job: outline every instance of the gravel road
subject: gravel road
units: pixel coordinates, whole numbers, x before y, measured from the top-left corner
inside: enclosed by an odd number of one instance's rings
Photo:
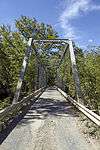
[[[88,143],[79,129],[77,125],[77,122],[78,116],[73,106],[55,89],[47,89],[41,96],[37,102],[31,106],[31,108],[24,117],[13,130],[1,145],[0,150],[87,150],[92,149],[90,150],[95,150],[92,144]]]

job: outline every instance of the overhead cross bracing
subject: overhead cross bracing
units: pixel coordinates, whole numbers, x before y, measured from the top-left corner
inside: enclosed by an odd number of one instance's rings
[[[63,51],[64,51],[60,61],[58,64],[59,65],[54,66],[58,68],[59,68],[61,64],[64,59],[66,53],[68,49],[69,44],[68,43],[69,39],[55,39],[43,40],[39,39],[41,40],[34,40],[34,38],[32,43],[34,44],[39,43],[52,43],[51,47],[49,48],[52,48],[52,45],[55,44],[64,44],[64,46],[65,46]],[[38,54],[38,51],[37,52]],[[50,66],[49,65],[49,67],[50,67]]]
[[[58,69],[62,62],[65,56],[67,49],[69,49],[71,62],[72,66],[73,78],[75,83],[76,91],[77,98],[79,101],[82,97],[81,93],[80,82],[77,69],[75,56],[74,52],[73,43],[71,40],[67,39],[42,39],[36,40],[38,39],[29,38],[28,44],[28,48],[27,48],[25,56],[23,61],[22,68],[20,74],[19,80],[18,81],[17,88],[15,93],[15,97],[14,98],[13,103],[16,103],[18,100],[20,93],[22,85],[23,79],[24,81],[24,77],[26,70],[26,68],[28,65],[29,60],[31,56],[33,50],[34,50],[36,57],[39,62],[40,58],[39,60],[39,55],[38,51],[35,46],[35,43],[39,43],[41,42],[45,43],[49,43],[49,42],[53,44],[58,43],[64,43],[65,45],[65,47],[63,55],[60,62],[59,61],[59,66],[56,68]],[[40,62],[42,65],[41,61]],[[44,69],[44,66],[43,67]]]

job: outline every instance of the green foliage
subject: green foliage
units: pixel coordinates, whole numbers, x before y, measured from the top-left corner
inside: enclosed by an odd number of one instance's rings
[[[1,105],[3,106],[7,106],[6,99],[6,98],[11,99],[13,98],[17,83],[19,75],[20,70],[22,65],[22,61],[25,54],[25,51],[27,47],[27,42],[29,38],[29,37],[33,37],[35,39],[46,39],[57,38],[57,34],[53,29],[51,25],[46,25],[43,23],[38,23],[34,18],[32,19],[28,17],[24,16],[22,16],[17,20],[16,21],[16,25],[17,31],[11,31],[11,30],[10,26],[4,26],[6,25],[0,26],[0,89]],[[21,97],[35,89],[36,80],[37,72],[37,61],[33,48],[33,53],[29,62],[29,63],[23,84],[22,91],[22,95]],[[40,42],[39,44],[35,44],[35,47],[38,51],[40,59],[43,65],[47,65],[50,52],[51,52],[51,47],[52,47],[50,43],[42,45]],[[9,103],[7,104],[11,103],[12,100],[11,100],[7,102]]]
[[[84,98],[84,104],[88,107],[93,110],[95,110],[96,113],[99,113],[100,107],[100,47],[96,47],[91,50],[88,50],[88,52],[83,52],[81,48],[75,47],[75,53],[77,65],[79,76],[80,77],[82,93]],[[72,70],[71,68],[70,55],[68,51],[63,62],[60,68],[60,73],[61,77],[66,85],[67,87],[67,93],[68,93],[73,97],[75,97],[75,87],[73,79]]]
[[[84,96],[85,101],[84,102],[88,107],[94,110],[98,113],[100,112],[98,112],[100,108],[100,100],[99,102],[100,98],[100,66],[99,68],[100,60],[100,48],[98,47],[94,48],[92,50],[88,50],[88,52],[84,52],[84,54],[81,49],[80,52],[76,53],[77,64],[79,72],[79,76],[80,76],[82,92]]]
[[[6,107],[10,106],[10,100],[11,102],[10,97],[8,97],[3,100],[5,101],[0,102],[0,110],[4,109]]]
[[[9,105],[12,101],[16,87],[22,63],[23,58],[25,54],[25,51],[27,47],[27,42],[29,38],[29,37],[33,37],[33,39],[54,39],[58,38],[58,36],[57,32],[53,29],[51,25],[47,25],[43,23],[39,23],[35,18],[31,19],[31,18],[25,16],[21,16],[17,21],[16,19],[16,26],[17,30],[12,32],[9,26],[0,26],[0,90],[1,104],[0,102],[2,108]],[[89,52],[83,52],[83,50],[77,47],[76,48],[74,43],[75,51],[75,53],[78,70],[81,83],[82,92],[84,96],[85,101],[84,102],[87,106],[95,110],[98,114],[100,107],[100,47],[93,47],[92,50],[87,51]],[[47,77],[48,85],[50,86],[55,84],[55,80],[57,76],[57,65],[58,65],[64,50],[64,46],[59,44],[44,43],[38,42],[40,43],[34,43],[32,47],[33,51],[27,70],[23,84],[22,91],[22,95],[24,95],[30,92],[35,89],[38,72],[37,64],[42,62],[42,63],[45,68],[47,73]],[[59,73],[59,82],[63,82],[64,83],[66,88],[66,92],[72,96],[73,97],[75,97],[75,87],[73,79],[71,66],[69,50],[67,53],[58,71]],[[36,58],[34,48],[37,50],[39,55],[37,59]],[[58,51],[55,50],[58,49]]]
[[[0,77],[1,81],[0,82],[4,85],[10,86],[12,90],[13,90],[15,86],[18,79],[16,78],[18,78],[19,68],[21,67],[23,55],[24,55],[25,44],[23,43],[23,39],[22,39],[20,34],[17,32],[11,32],[9,28],[10,27],[5,26],[1,26],[0,30],[1,38],[2,36],[1,46],[2,44],[0,51],[1,51],[0,54],[0,69],[1,67]]]
[[[17,21],[16,19],[16,26],[19,31],[24,37],[24,38],[28,40],[30,38],[28,37],[33,37],[33,39],[49,39],[56,38],[58,37],[57,32],[55,32],[51,25],[45,25],[47,24],[37,22],[35,18],[31,19],[31,18],[25,16],[21,16]],[[51,44],[44,44],[44,48],[45,50],[45,46],[47,50],[48,48],[47,46]],[[39,46],[38,44],[37,46]]]

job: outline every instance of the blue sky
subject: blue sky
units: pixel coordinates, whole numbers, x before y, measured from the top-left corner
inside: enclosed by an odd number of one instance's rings
[[[89,45],[100,44],[100,0],[0,0],[0,24],[8,24],[12,25],[13,28],[14,26],[15,19],[16,19],[20,17],[20,15],[25,15],[30,17],[34,17],[40,22],[44,22],[44,23],[53,25],[56,31],[58,31],[59,35],[63,38],[70,38],[74,40],[82,47]]]

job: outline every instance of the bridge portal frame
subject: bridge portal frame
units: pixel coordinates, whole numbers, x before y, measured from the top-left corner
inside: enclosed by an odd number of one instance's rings
[[[71,65],[73,76],[74,81],[76,90],[77,101],[82,103],[82,95],[81,90],[80,81],[78,73],[76,61],[74,52],[73,41],[69,39],[50,39],[44,40],[46,39],[39,39],[41,40],[34,39],[31,37],[30,39],[29,37],[28,46],[23,60],[22,67],[20,73],[20,75],[18,81],[16,90],[14,98],[12,104],[13,104],[17,103],[19,98],[22,86],[22,85],[24,78],[27,66],[28,66],[28,63],[30,59],[33,49],[32,46],[33,45],[36,43],[42,42],[45,43],[51,43],[55,44],[60,43],[62,44],[63,42],[65,45],[64,52],[62,57],[57,68],[57,70],[58,70],[63,60],[68,49],[69,49],[71,62]],[[37,56],[38,52],[37,51],[34,47],[35,54],[37,58]]]

